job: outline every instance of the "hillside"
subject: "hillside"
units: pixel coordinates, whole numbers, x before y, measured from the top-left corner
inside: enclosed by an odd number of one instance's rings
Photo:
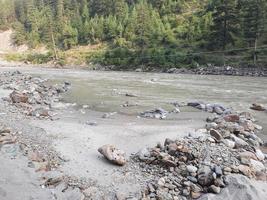
[[[189,0],[170,0],[166,1],[158,0],[30,0],[26,1],[18,0],[0,0],[0,29],[6,29],[11,27],[15,30],[14,41],[17,45],[26,44],[32,49],[44,44],[50,51],[49,55],[46,55],[44,61],[57,60],[64,64],[66,60],[63,52],[82,46],[92,46],[102,44],[105,48],[94,54],[90,54],[83,58],[82,62],[87,63],[95,62],[105,65],[115,65],[121,68],[134,68],[141,65],[163,68],[179,67],[183,66],[195,67],[208,64],[219,65],[247,66],[252,65],[266,66],[267,60],[266,56],[267,48],[267,19],[266,14],[267,0],[231,0],[227,1],[221,0],[207,0],[203,1]]]
[[[26,45],[17,46],[13,44],[12,37],[13,32],[12,30],[8,30],[6,31],[0,32],[0,54],[4,54],[14,52],[23,52],[27,50],[28,49]]]

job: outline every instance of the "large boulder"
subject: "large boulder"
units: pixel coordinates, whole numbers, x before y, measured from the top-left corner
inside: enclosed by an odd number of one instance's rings
[[[226,177],[227,184],[229,185],[225,188],[224,188],[220,194],[210,194],[204,195],[199,199],[202,200],[224,200],[228,199],[235,200],[266,200],[267,194],[267,189],[266,191],[267,184],[266,182],[262,182],[251,180],[244,176],[240,175],[230,175]]]
[[[15,91],[13,91],[10,95],[11,101],[14,103],[27,103],[28,101],[28,96],[25,94]]]
[[[121,150],[117,149],[114,145],[108,145],[110,144],[106,145],[105,145],[99,148],[98,150],[106,159],[115,164],[118,165],[122,166],[126,164],[125,152],[124,152]]]

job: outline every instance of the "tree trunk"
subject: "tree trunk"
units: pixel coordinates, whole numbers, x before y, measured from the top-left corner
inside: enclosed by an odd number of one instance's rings
[[[257,37],[255,38],[254,47],[254,66],[258,65],[257,64]]]
[[[54,55],[55,60],[58,60],[58,57],[56,47],[54,36],[54,34],[52,28],[51,29],[50,33],[51,31],[51,37],[53,49]]]

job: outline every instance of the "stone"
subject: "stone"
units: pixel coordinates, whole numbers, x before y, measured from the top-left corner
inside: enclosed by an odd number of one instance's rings
[[[163,177],[158,180],[158,185],[162,187],[164,187],[164,186],[166,182],[164,178]]]
[[[192,199],[197,199],[203,194],[200,192],[193,192],[192,190],[191,195]]]
[[[172,143],[168,145],[168,153],[171,155],[175,155],[176,151],[177,151],[178,147],[176,143]]]
[[[262,162],[255,160],[252,159],[250,160],[252,169],[256,172],[260,172],[265,170],[265,167]]]
[[[198,180],[194,177],[192,176],[188,176],[187,179],[192,182],[195,183],[197,183]]]
[[[189,165],[186,167],[188,172],[191,173],[196,173],[198,169],[197,167],[190,165]]]
[[[37,108],[33,110],[30,114],[32,116],[41,117],[39,116],[44,117],[49,117],[50,116],[49,111],[50,110],[41,107],[39,108]]]
[[[124,152],[121,150],[117,149],[114,145],[108,145],[110,144],[103,146],[98,149],[99,153],[101,153],[106,159],[115,164],[121,166],[126,164],[125,152]]]
[[[266,183],[267,179],[267,174],[266,173],[261,171],[257,171],[256,174],[256,179],[261,181],[265,181]]]
[[[255,120],[251,113],[247,112],[244,112],[240,113],[239,117],[240,115],[240,117],[248,120],[255,121]]]
[[[176,143],[174,141],[168,138],[166,138],[164,142],[164,146],[166,146],[172,143]]]
[[[263,153],[260,149],[256,149],[256,153],[255,153],[258,159],[261,161],[265,159],[265,155]]]
[[[240,118],[239,115],[234,114],[230,114],[230,115],[223,116],[225,117],[223,119],[227,122],[239,122]]]
[[[210,135],[216,139],[217,141],[221,141],[223,138],[221,134],[219,133],[220,132],[214,129],[211,129],[210,131]]]
[[[86,125],[93,126],[97,126],[97,122],[92,121],[88,121],[87,120]]]
[[[25,94],[15,91],[13,91],[10,95],[10,97],[13,103],[27,103],[28,101],[28,96]]]
[[[139,97],[137,95],[129,93],[126,93],[125,96],[130,97]]]
[[[225,172],[223,173],[231,173],[232,171],[233,170],[229,167],[224,167],[223,171]]]
[[[214,106],[211,104],[206,104],[205,107],[206,111],[212,113],[214,110]]]
[[[250,108],[250,109],[258,111],[265,111],[266,109],[263,105],[255,103],[253,103],[251,107]]]
[[[179,108],[174,108],[172,111],[172,113],[180,113],[181,112]]]
[[[257,124],[253,124],[255,129],[260,131],[261,129],[262,131],[263,127]]]
[[[252,173],[251,169],[250,168],[250,167],[243,165],[239,165],[238,168],[240,172],[246,176],[251,177]]]
[[[214,179],[213,176],[213,172],[209,166],[204,166],[206,165],[202,166],[203,167],[199,168],[198,173],[198,183],[203,186],[209,186],[213,183]]]
[[[148,148],[144,148],[142,149],[138,152],[137,152],[136,156],[142,161],[144,161],[148,160],[151,155],[151,154]]]
[[[206,129],[210,130],[211,129],[215,129],[219,126],[214,122],[210,122],[212,123],[207,123],[206,125]]]
[[[231,135],[231,136],[235,143],[235,147],[237,148],[241,148],[245,146],[249,146],[249,144],[245,141],[243,139],[239,138],[234,135]]]
[[[161,108],[155,108],[157,109],[146,111],[141,113],[140,116],[146,118],[164,119],[167,117],[168,111],[165,110]]]
[[[211,193],[219,194],[221,190],[220,187],[214,186],[216,185],[211,185],[208,189],[208,191],[213,192]]]
[[[75,188],[70,190],[69,189],[67,190],[63,193],[61,194],[63,194],[62,198],[58,198],[60,199],[69,200],[84,200],[85,197],[81,192],[79,188]]]
[[[215,186],[224,188],[225,186],[225,185],[222,179],[221,178],[217,178],[214,180],[214,184]]]
[[[196,107],[200,105],[201,104],[203,104],[203,102],[193,101],[192,102],[188,102],[187,106]]]
[[[223,174],[222,169],[220,166],[216,165],[214,168],[214,172],[215,172],[217,176],[221,176]]]
[[[219,115],[223,114],[224,110],[220,107],[219,106],[215,106],[214,108],[214,112],[218,114]]]
[[[242,158],[252,159],[257,160],[257,158],[255,154],[251,152],[247,151],[239,153],[239,157]]]
[[[228,139],[224,139],[222,142],[228,147],[230,148],[234,148],[235,146],[235,142]]]
[[[255,126],[254,125],[251,121],[247,120],[243,121],[239,124],[244,128],[245,131],[254,131],[255,130]]]

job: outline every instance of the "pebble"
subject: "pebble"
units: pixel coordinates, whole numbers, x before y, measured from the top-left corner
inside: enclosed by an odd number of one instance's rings
[[[187,171],[190,173],[196,173],[198,169],[197,167],[190,165],[187,166]]]
[[[255,160],[252,159],[250,160],[252,169],[256,172],[260,172],[265,170],[265,167],[262,162]]]
[[[166,182],[164,178],[160,178],[158,181],[158,185],[162,187],[164,186]]]
[[[212,185],[209,187],[209,191],[216,194],[219,194],[221,190],[220,187],[214,186],[216,185]]]
[[[214,169],[215,173],[219,176],[221,176],[223,174],[222,169],[221,167],[216,165]]]
[[[233,148],[235,147],[235,142],[228,139],[224,139],[222,142],[228,147]]]
[[[214,129],[211,129],[210,131],[210,135],[216,139],[217,141],[221,141],[223,138],[221,134],[219,133],[220,132]]]
[[[256,154],[257,158],[261,161],[265,159],[265,156],[260,149],[256,149]]]

